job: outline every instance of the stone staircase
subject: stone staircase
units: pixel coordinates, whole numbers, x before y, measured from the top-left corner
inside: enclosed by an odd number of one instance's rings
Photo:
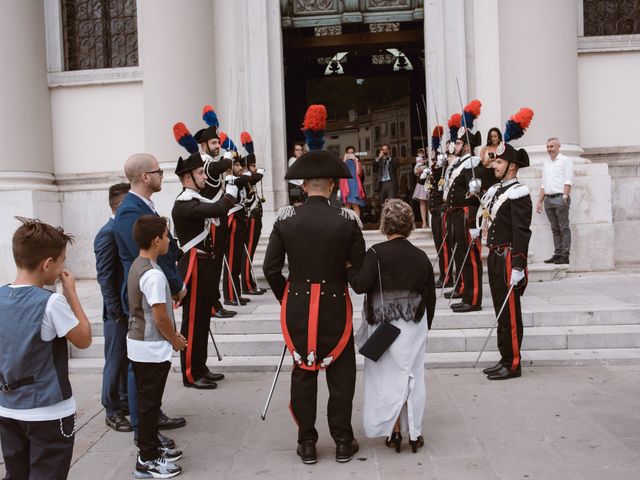
[[[604,296],[600,284],[582,284],[582,279],[567,278],[567,266],[550,265],[533,263],[530,267],[530,285],[523,300],[523,321],[525,328],[523,347],[523,365],[576,365],[594,363],[640,363],[640,301],[627,302]],[[210,364],[212,368],[230,371],[273,371],[284,346],[280,331],[279,306],[269,291],[264,296],[252,297],[252,303],[238,309],[238,315],[230,319],[212,319],[211,328],[224,361],[218,363],[212,343],[209,338]],[[475,363],[479,351],[495,320],[488,285],[484,285],[483,311],[461,314],[454,313],[447,307],[448,301],[442,297],[438,298],[436,314],[425,350],[425,364],[429,367],[449,367],[470,366]],[[102,367],[104,341],[102,334],[101,310],[96,307],[87,311],[92,323],[94,339],[92,346],[84,351],[71,347],[70,369],[77,371],[100,371]],[[420,229],[412,235],[411,242],[426,251],[430,258],[436,258],[430,231]],[[255,269],[262,286],[266,286],[261,271],[267,240],[262,238],[256,253]],[[495,331],[479,364],[484,365],[497,361]],[[614,297],[620,292],[633,289],[638,292],[640,278],[632,276],[628,286],[606,287]],[[352,293],[354,309],[354,328],[357,329],[361,321],[362,298]],[[368,247],[384,240],[378,232],[366,231],[365,237]],[[91,295],[95,304],[95,295],[99,304],[99,290],[95,286]],[[358,364],[362,366],[363,358],[357,355]],[[176,319],[181,319],[181,311],[176,311]],[[174,368],[179,369],[179,361],[175,359]],[[605,287],[608,283],[598,277]]]

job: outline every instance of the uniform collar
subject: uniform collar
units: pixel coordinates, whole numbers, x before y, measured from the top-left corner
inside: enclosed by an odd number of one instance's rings
[[[306,203],[320,204],[325,203],[328,205],[330,205],[329,199],[323,196],[319,195],[312,195],[314,196],[309,196],[306,201]]]
[[[500,182],[500,188],[507,187],[517,182],[519,180],[515,177],[511,179],[504,182]]]

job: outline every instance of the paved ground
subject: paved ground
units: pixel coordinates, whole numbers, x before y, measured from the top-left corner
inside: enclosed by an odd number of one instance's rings
[[[197,479],[301,478],[368,479],[488,479],[637,480],[640,476],[640,366],[585,367],[542,367],[525,369],[523,377],[505,382],[489,382],[477,371],[470,369],[446,369],[428,370],[426,376],[428,398],[424,421],[425,448],[413,455],[407,445],[400,455],[385,447],[381,439],[365,439],[361,429],[362,377],[359,372],[353,423],[361,448],[357,458],[347,464],[336,464],[324,412],[326,388],[321,388],[319,424],[318,464],[303,466],[295,454],[295,426],[288,412],[288,374],[281,376],[267,420],[263,423],[259,415],[271,381],[270,375],[255,373],[234,373],[222,382],[219,390],[203,392],[182,388],[178,374],[171,375],[164,402],[168,414],[186,416],[188,423],[185,428],[168,432],[185,452],[182,478]],[[135,452],[131,434],[113,432],[104,425],[104,414],[99,405],[100,374],[78,374],[71,377],[79,407],[79,425],[70,479],[107,479],[130,478],[134,466]]]

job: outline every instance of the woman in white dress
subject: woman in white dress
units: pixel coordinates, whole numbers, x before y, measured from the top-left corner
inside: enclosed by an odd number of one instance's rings
[[[434,275],[431,263],[424,252],[411,244],[407,239],[414,226],[414,216],[410,205],[397,199],[386,202],[382,212],[380,229],[389,240],[369,248],[359,272],[349,265],[347,271],[349,283],[355,292],[367,294],[363,311],[363,324],[357,335],[356,342],[361,344],[373,333],[383,320],[401,329],[399,336],[377,362],[365,358],[363,423],[366,436],[371,438],[384,436],[388,447],[394,447],[398,453],[401,449],[402,432],[408,433],[410,445],[414,454],[424,443],[422,432],[422,421],[425,404],[424,354],[427,336],[434,314],[436,301]]]

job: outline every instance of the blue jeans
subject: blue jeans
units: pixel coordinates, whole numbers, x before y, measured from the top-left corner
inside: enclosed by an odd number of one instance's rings
[[[102,404],[105,408],[107,417],[122,413],[122,407],[127,401],[127,367],[128,363],[126,347],[126,338],[128,326],[126,321],[117,321],[107,318],[104,322],[104,353],[105,363],[103,371],[102,396],[101,400]]]
[[[130,416],[130,422],[134,432],[134,438],[137,438],[138,430],[138,399],[136,383],[132,365],[132,362],[129,362],[128,369],[127,381],[128,389],[128,400]]]

